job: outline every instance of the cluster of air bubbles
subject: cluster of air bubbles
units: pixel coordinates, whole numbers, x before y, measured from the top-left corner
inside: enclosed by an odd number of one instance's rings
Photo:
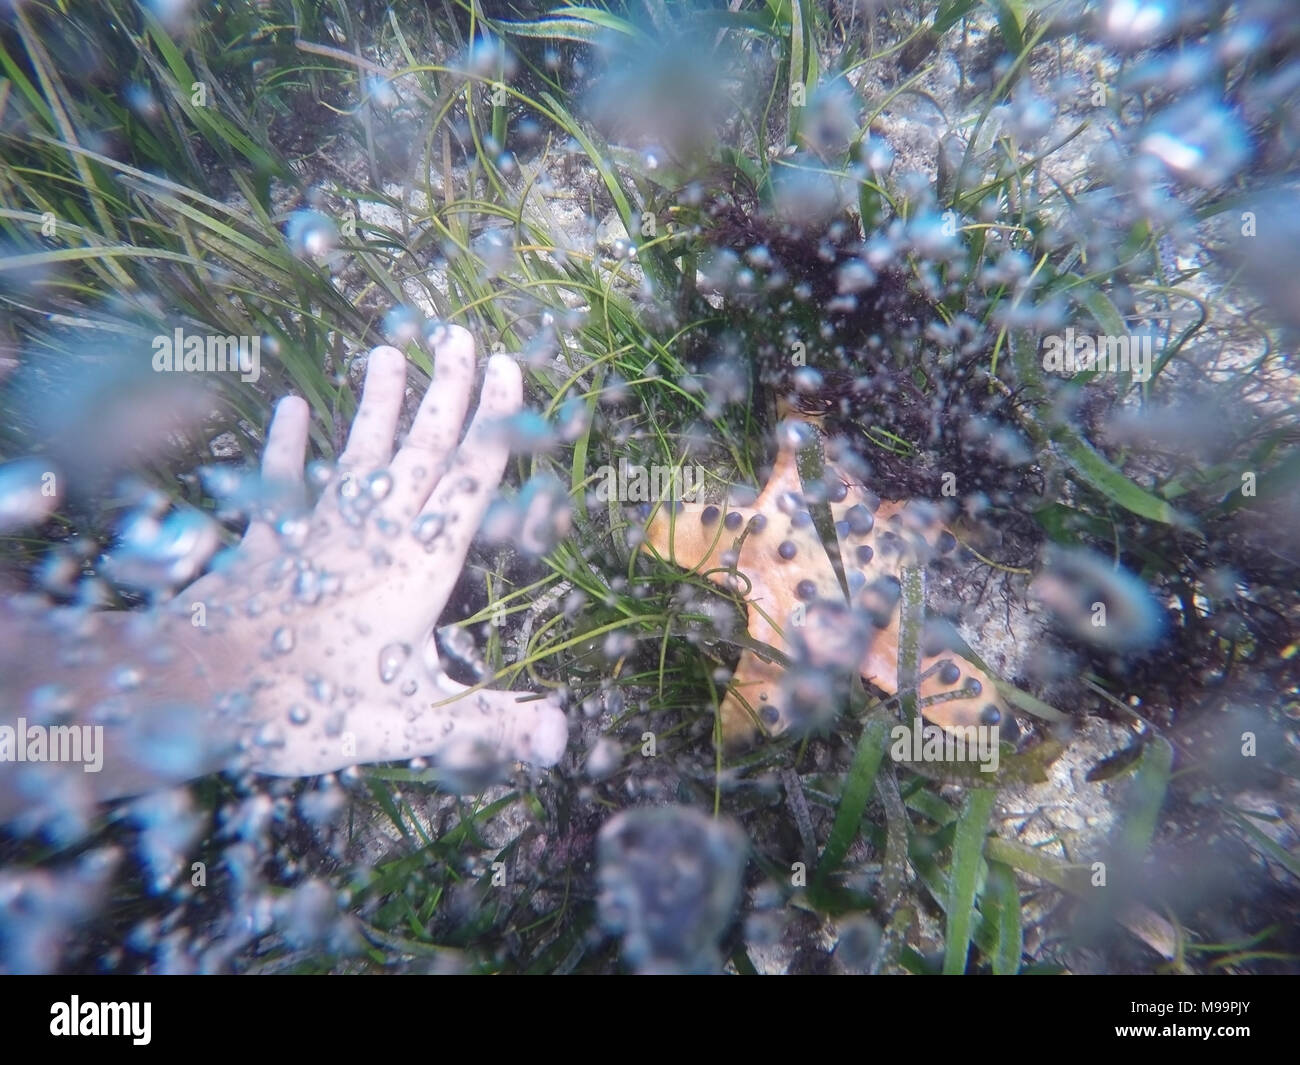
[[[717,971],[721,963],[717,943],[737,908],[748,847],[743,833],[730,821],[716,820],[697,810],[681,807],[632,809],[619,814],[606,823],[598,836],[598,916],[606,932],[621,937],[623,961],[640,973],[701,973]]]
[[[819,503],[839,503],[844,501],[848,494],[848,486],[836,470],[827,470],[822,477],[808,484],[809,501]]]
[[[160,518],[151,502],[146,501],[128,512],[118,524],[116,543],[103,559],[103,572],[119,585],[145,592],[160,594],[193,581],[221,546],[220,529],[203,511],[183,505]]]
[[[1148,180],[1162,176],[1160,171],[1174,178],[1208,189],[1219,189],[1248,162],[1251,152],[1250,142],[1240,117],[1208,93],[1181,101],[1158,115],[1149,125],[1140,140],[1142,176]]]
[[[719,357],[712,362],[700,376],[689,378],[683,386],[692,391],[703,391],[706,397],[705,418],[717,418],[728,405],[745,403],[750,394],[750,372],[745,362],[739,358]]]
[[[194,809],[189,790],[180,788],[157,792],[134,801],[130,807],[130,817],[138,829],[137,844],[144,867],[151,876],[152,890],[157,893],[169,890],[181,872],[189,872],[188,854],[205,827],[206,817]]]
[[[713,148],[726,99],[726,87],[710,54],[696,38],[673,34],[653,40],[645,38],[633,48],[629,39],[606,36],[608,62],[603,76],[593,84],[584,101],[584,109],[600,131],[614,141],[646,150],[654,158],[642,160],[647,170],[660,169],[666,160],[689,172],[703,167]]]
[[[64,685],[54,682],[36,686],[28,696],[27,709],[35,722],[45,724],[55,723],[68,719],[75,708],[76,702],[71,691]]]
[[[319,211],[308,209],[300,209],[291,214],[286,224],[286,239],[291,252],[297,257],[307,259],[320,259],[329,255],[339,244],[339,231],[333,220]]]
[[[724,293],[735,286],[737,273],[741,268],[741,258],[731,249],[723,248],[705,251],[697,265],[699,288],[706,293]]]
[[[304,559],[298,559],[297,571],[293,579],[291,593],[294,600],[304,606],[314,606],[320,601],[325,583],[321,571],[312,566]]]
[[[514,499],[498,498],[490,505],[482,527],[482,535],[490,543],[512,543],[525,555],[539,557],[545,554],[567,535],[571,526],[572,512],[568,493],[561,482],[551,474],[540,473],[529,479]]]
[[[291,948],[301,950],[323,950],[334,955],[348,955],[361,949],[363,943],[352,919],[340,910],[341,901],[337,892],[323,880],[308,879],[274,902],[275,925]]]
[[[421,331],[424,325],[424,316],[420,311],[406,304],[396,304],[383,317],[382,329],[387,342],[400,349],[421,337]]]
[[[1100,13],[1101,28],[1106,39],[1117,48],[1127,51],[1137,51],[1157,45],[1174,30],[1176,23],[1173,0],[1109,0]]]
[[[309,673],[303,678],[309,698],[316,702],[327,706],[333,703],[337,694],[337,689],[333,682],[315,673]]]
[[[726,601],[717,596],[711,595],[700,600],[690,596],[685,604],[689,613],[702,616],[703,620],[687,628],[685,635],[690,642],[697,644],[704,638],[710,636],[727,639],[735,632],[740,622],[735,608]]]
[[[961,435],[964,441],[987,454],[990,459],[1002,466],[1021,466],[1033,461],[1034,453],[1029,442],[1022,433],[1013,427],[981,416],[972,414],[964,423],[961,429]]]
[[[298,811],[305,821],[318,828],[324,827],[334,822],[346,808],[347,802],[346,794],[330,774],[322,777],[316,787],[304,790],[298,799]]]
[[[571,620],[575,619],[589,601],[587,593],[580,589],[574,589],[564,598],[563,611],[565,617]]]
[[[524,116],[513,124],[512,133],[512,138],[522,145],[529,146],[537,144],[541,141],[543,134],[542,126],[536,119],[530,116]]]
[[[1027,330],[1035,333],[1050,334],[1068,320],[1068,305],[1059,295],[1036,300],[1001,300],[993,308],[991,319],[994,326]]]
[[[746,944],[751,948],[766,948],[774,946],[779,943],[786,927],[785,917],[778,911],[766,909],[749,914],[746,918],[744,925],[744,935]]]
[[[220,809],[219,815],[221,836],[249,843],[259,843],[264,841],[276,813],[275,803],[271,796],[262,792],[256,792]]]
[[[39,836],[60,847],[70,845],[84,838],[96,813],[93,795],[84,781],[60,772],[57,767],[43,762],[30,762],[10,772],[16,779],[10,786],[24,805],[9,826],[17,835],[31,837]]]
[[[223,521],[235,521],[243,518],[264,520],[273,524],[284,518],[292,519],[301,514],[306,503],[299,485],[295,482],[263,477],[259,472],[228,465],[208,465],[200,468],[197,472],[205,492],[217,502],[216,516]]]
[[[1243,277],[1275,316],[1293,329],[1300,329],[1300,222],[1291,208],[1295,195],[1288,191],[1270,191],[1259,196],[1255,209],[1259,218],[1271,218],[1271,224],[1260,227],[1258,234],[1248,236],[1235,232],[1228,253],[1230,260],[1241,272]]]
[[[0,869],[0,971],[10,974],[45,974],[58,970],[65,950],[69,947],[78,926],[98,911],[122,858],[121,850],[104,848],[83,854],[70,867],[57,871]]]
[[[925,330],[925,336],[936,344],[949,360],[978,353],[984,346],[986,338],[982,325],[964,312],[953,316],[949,321],[935,319],[928,324]]]
[[[279,722],[264,722],[253,731],[252,742],[256,747],[263,749],[274,749],[284,747],[286,740],[285,731]]]
[[[979,277],[981,285],[988,289],[994,289],[1004,286],[1011,286],[1015,292],[1023,292],[1031,277],[1033,264],[1027,253],[1018,249],[1006,249],[982,268]]]
[[[547,369],[555,359],[560,349],[560,342],[558,337],[556,316],[546,310],[541,316],[541,326],[525,340],[518,354],[519,361],[526,366],[541,371]]]
[[[783,673],[780,680],[778,701],[784,712],[785,722],[796,734],[829,726],[846,701],[847,695],[842,679],[816,669],[796,664]],[[770,727],[782,720],[783,714],[776,706],[766,705],[760,712],[763,722]]]
[[[353,528],[363,525],[378,505],[388,498],[392,491],[394,481],[391,473],[386,469],[379,469],[363,475],[352,472],[345,473],[335,482],[334,490],[342,519]],[[396,534],[400,527],[380,519],[376,523],[381,531],[391,536]]]

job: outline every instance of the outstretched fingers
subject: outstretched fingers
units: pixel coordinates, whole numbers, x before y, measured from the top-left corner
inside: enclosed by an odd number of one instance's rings
[[[445,601],[459,574],[471,542],[500,483],[509,455],[509,442],[501,423],[522,407],[522,378],[518,365],[509,356],[497,354],[489,360],[479,405],[464,441],[455,452],[448,469],[424,507],[420,521],[432,522],[437,532],[428,538],[427,549],[434,563],[426,567],[429,583],[424,592],[434,601]]]
[[[374,348],[369,354],[363,393],[347,444],[339,460],[340,470],[352,473],[365,473],[387,466],[393,454],[393,441],[405,394],[406,356],[396,348],[385,345]]]
[[[459,440],[476,374],[475,346],[471,334],[460,326],[448,324],[440,327],[434,338],[434,377],[423,398],[408,435],[390,465],[404,518],[413,517],[429,498]]]
[[[301,504],[305,492],[303,474],[308,438],[310,410],[306,402],[298,396],[286,396],[278,402],[268,433],[261,465],[263,492],[271,512],[291,511]],[[243,540],[243,547],[248,556],[257,559],[268,557],[277,550],[277,541],[274,531],[267,521],[255,519],[250,524]]]

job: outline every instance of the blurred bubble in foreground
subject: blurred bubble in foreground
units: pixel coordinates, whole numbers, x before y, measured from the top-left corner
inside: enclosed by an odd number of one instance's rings
[[[697,810],[681,807],[631,809],[613,817],[602,829],[598,838],[599,916],[604,929],[622,937],[624,960],[639,973],[715,973],[722,965],[717,944],[736,910],[746,858],[747,842],[741,830],[729,821],[716,821]]]
[[[1048,552],[1041,574],[1032,583],[1031,592],[1052,612],[1063,629],[1078,638],[1101,648],[1121,653],[1144,651],[1155,644],[1161,636],[1163,627],[1160,609],[1146,584],[1130,572],[1102,556],[1088,550],[1055,548]]]
[[[0,535],[39,524],[51,514],[61,499],[61,480],[45,461],[34,458],[26,458],[0,465]]]

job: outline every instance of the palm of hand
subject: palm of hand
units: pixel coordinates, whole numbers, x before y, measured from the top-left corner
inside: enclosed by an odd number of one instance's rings
[[[248,695],[234,707],[253,769],[284,775],[319,774],[359,763],[424,757],[457,769],[516,759],[550,767],[561,758],[567,738],[566,718],[554,700],[503,690],[469,690],[444,675],[431,634],[463,568],[466,552],[505,469],[509,445],[493,424],[517,411],[523,402],[519,367],[505,355],[490,358],[480,402],[464,442],[457,446],[475,376],[475,347],[468,331],[447,325],[435,346],[435,376],[405,440],[394,454],[393,443],[405,390],[405,357],[393,347],[377,347],[370,355],[363,397],[335,478],[308,516],[282,522],[279,533],[260,520],[251,524],[233,566],[198,580],[178,597],[178,606],[204,602],[216,634],[234,642],[232,654],[243,662],[240,689]],[[263,480],[302,495],[309,414],[306,402],[291,396],[278,405],[262,461]]]

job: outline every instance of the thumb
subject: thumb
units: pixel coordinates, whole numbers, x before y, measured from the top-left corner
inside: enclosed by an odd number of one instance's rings
[[[438,736],[428,755],[442,761],[455,753],[462,758],[472,749],[501,758],[521,761],[543,768],[554,766],[563,756],[568,740],[568,720],[555,697],[536,697],[533,693],[491,689],[473,691],[443,675],[438,686],[449,696],[460,696],[454,701],[425,711],[436,719]],[[417,718],[417,729],[423,723]]]

